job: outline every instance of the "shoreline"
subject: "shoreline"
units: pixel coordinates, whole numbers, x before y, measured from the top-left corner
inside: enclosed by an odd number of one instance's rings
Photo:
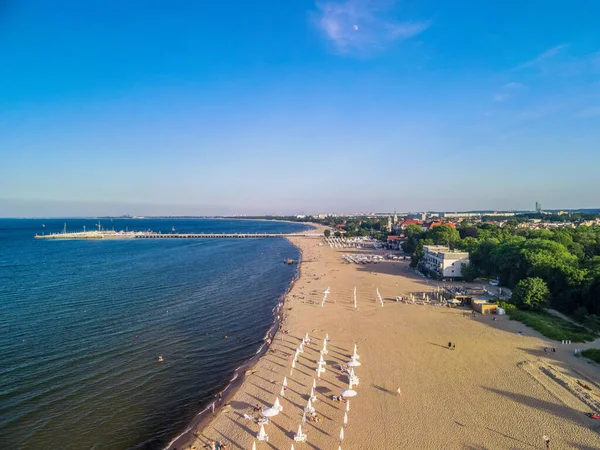
[[[228,444],[227,448],[244,450],[256,443],[257,449],[289,448],[299,424],[308,437],[307,445],[315,449],[338,448],[341,425],[345,431],[342,448],[512,448],[520,441],[519,448],[539,446],[538,437],[549,434],[557,448],[600,448],[600,438],[594,430],[596,423],[584,414],[591,408],[572,395],[578,390],[577,378],[595,387],[577,371],[584,373],[592,380],[600,380],[599,370],[574,357],[569,347],[557,348],[556,353],[544,353],[543,347],[556,346],[534,331],[505,317],[463,315],[466,310],[396,302],[395,296],[436,291],[438,283],[418,277],[410,271],[407,262],[387,261],[366,265],[344,263],[344,253],[366,254],[373,251],[350,248],[331,248],[318,239],[291,237],[290,241],[302,249],[302,260],[298,278],[284,300],[282,319],[286,333],[278,334],[267,351],[260,356],[219,412],[193,434],[196,439],[187,442],[176,450],[200,450],[209,447],[211,442],[222,441]],[[346,386],[347,376],[337,368],[347,361],[354,345],[358,345],[362,366],[355,371],[360,378],[358,394],[345,418],[344,405],[332,399]],[[259,429],[256,420],[260,415],[253,407],[268,408],[278,397],[284,410],[264,428],[269,437],[267,443],[256,440]],[[317,421],[301,422],[305,405],[316,377]],[[330,339],[326,370],[319,378],[315,374],[320,345],[327,333]],[[307,331],[311,340],[297,359],[296,367],[290,368],[291,356]],[[322,307],[323,290],[330,287],[331,293]],[[359,308],[351,306],[356,288]],[[288,381],[287,390],[281,392],[284,376]],[[448,350],[448,341],[456,344],[456,350]],[[537,367],[534,378],[529,373]],[[566,381],[558,385],[555,379]]]
[[[272,311],[274,320],[263,338],[263,342],[254,355],[235,369],[231,378],[224,388],[215,395],[215,400],[204,407],[201,411],[197,413],[187,426],[185,430],[169,442],[163,450],[177,450],[192,447],[194,442],[212,422],[234,396],[242,386],[247,374],[260,360],[266,354],[280,332],[280,328],[284,326],[287,316],[283,309],[286,304],[287,298],[296,283],[302,277],[303,249],[286,237],[285,239],[299,251],[299,261],[297,265],[297,269],[288,286],[281,296],[279,301]],[[318,224],[308,223],[315,230],[319,230],[322,226]],[[281,222],[298,223],[290,221],[279,221]],[[214,403],[214,413],[211,407]],[[223,396],[219,402],[219,395]],[[241,219],[245,220],[257,220],[255,219]]]

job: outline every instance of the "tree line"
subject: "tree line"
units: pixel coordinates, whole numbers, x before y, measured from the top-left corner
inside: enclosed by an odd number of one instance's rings
[[[493,224],[459,226],[456,230],[444,224],[424,232],[419,226],[409,225],[404,231],[407,241],[404,245],[405,251],[414,253],[411,264],[416,265],[423,255],[423,245],[432,244],[446,245],[470,253],[470,263],[463,267],[463,275],[467,281],[480,277],[499,278],[500,285],[513,288],[513,302],[524,308],[537,308],[547,303],[559,310],[582,318],[587,314],[600,315],[600,226],[563,227],[552,230],[543,229],[531,230],[510,226],[501,227]]]

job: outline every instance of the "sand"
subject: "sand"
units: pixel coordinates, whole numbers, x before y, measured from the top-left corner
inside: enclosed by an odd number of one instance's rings
[[[204,429],[197,431],[197,439],[184,448],[203,449],[213,440],[227,442],[227,449],[251,449],[260,426],[244,417],[253,414],[252,405],[270,406],[278,396],[284,409],[264,427],[269,437],[268,442],[256,442],[256,449],[290,449],[316,373],[316,364],[325,334],[329,334],[326,372],[317,381],[318,400],[314,405],[321,422],[303,425],[307,443],[295,443],[296,449],[387,449],[415,448],[434,449],[508,449],[545,448],[542,436],[549,435],[553,449],[600,449],[600,422],[586,417],[600,396],[598,367],[573,356],[572,349],[582,345],[565,346],[546,340],[534,331],[504,316],[493,322],[490,316],[464,317],[464,310],[424,305],[409,305],[394,301],[395,296],[436,289],[435,283],[415,276],[404,261],[359,265],[343,263],[342,253],[371,252],[353,249],[332,249],[317,238],[296,237],[290,240],[302,249],[301,276],[285,300],[283,329],[290,334],[278,333],[270,349],[249,372],[240,388]],[[351,400],[344,441],[340,443],[339,437],[346,405],[330,400],[347,386],[347,377],[335,367],[348,361],[356,342],[361,364],[355,371],[361,382],[355,388],[359,395]],[[290,376],[292,355],[307,331],[312,339]],[[279,396],[284,376],[289,380],[285,397]],[[351,305],[355,285],[358,293],[358,311]],[[320,303],[328,286],[331,291],[323,308]],[[557,353],[544,354],[543,347],[557,347]],[[376,288],[384,300],[384,307],[376,300]],[[456,350],[446,349],[449,341],[456,342]]]

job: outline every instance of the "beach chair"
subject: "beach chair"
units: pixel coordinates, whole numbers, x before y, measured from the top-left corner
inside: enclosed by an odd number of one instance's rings
[[[257,419],[257,423],[260,425],[265,425],[269,423],[269,419],[265,417],[264,417]]]
[[[254,418],[253,416],[248,414],[244,414],[243,417],[248,420],[253,420]]]

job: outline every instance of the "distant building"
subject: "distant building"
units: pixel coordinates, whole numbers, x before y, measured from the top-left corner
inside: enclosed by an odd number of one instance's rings
[[[466,252],[451,250],[445,246],[424,246],[424,255],[420,263],[424,268],[431,272],[436,274],[440,278],[462,278],[462,266],[469,263],[469,254]]]
[[[541,203],[537,202],[535,204],[535,209],[537,213],[541,213],[542,209],[542,207]]]

